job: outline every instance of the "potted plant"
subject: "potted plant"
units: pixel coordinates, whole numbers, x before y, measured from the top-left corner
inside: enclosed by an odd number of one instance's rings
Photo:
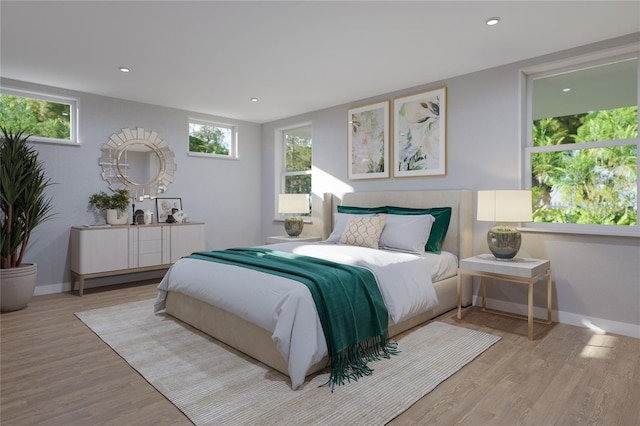
[[[91,195],[89,199],[89,204],[97,210],[105,210],[107,223],[114,225],[128,224],[128,214],[124,211],[128,208],[129,202],[129,195],[127,189],[120,189],[115,191],[111,196],[102,191]]]
[[[37,265],[33,263],[22,263],[33,230],[41,223],[51,218],[51,199],[45,196],[45,190],[52,182],[46,178],[43,164],[40,160],[37,151],[26,143],[29,137],[24,130],[13,130],[0,125],[0,202],[1,206],[0,219],[0,268],[1,312],[15,311],[26,306],[32,298],[37,278]]]

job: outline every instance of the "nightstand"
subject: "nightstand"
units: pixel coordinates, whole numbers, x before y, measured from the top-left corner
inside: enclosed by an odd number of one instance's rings
[[[528,285],[528,339],[533,341],[533,322],[552,324],[552,283],[550,261],[542,259],[524,258],[515,258],[511,261],[497,261],[493,255],[484,254],[460,260],[458,272],[457,295],[457,318],[462,320],[461,309],[461,281],[463,275],[476,276],[481,277],[482,311],[523,319],[522,317],[504,312],[486,309],[486,278],[490,278]],[[547,287],[547,320],[533,319],[533,292],[534,284],[546,281]]]
[[[317,242],[322,240],[322,238],[318,236],[304,236],[292,237],[284,235],[285,236],[275,236],[267,237],[266,244],[271,244],[287,242]]]

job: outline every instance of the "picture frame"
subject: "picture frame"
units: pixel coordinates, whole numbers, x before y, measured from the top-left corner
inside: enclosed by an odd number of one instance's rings
[[[178,210],[182,210],[182,203],[181,198],[156,198],[157,217],[158,223],[166,223],[168,216],[174,214],[172,209],[177,208]]]
[[[394,161],[394,177],[446,176],[446,124],[447,98],[446,86],[438,89],[394,99],[394,141],[393,145]]]
[[[389,178],[389,107],[390,101],[385,101],[349,109],[348,114],[348,180],[364,179]]]

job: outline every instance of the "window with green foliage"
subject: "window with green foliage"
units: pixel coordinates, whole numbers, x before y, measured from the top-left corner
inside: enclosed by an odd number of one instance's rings
[[[312,125],[305,125],[298,127],[281,130],[282,162],[282,166],[280,188],[280,193],[311,194],[312,182]],[[310,213],[302,216],[310,216]]]
[[[237,158],[237,139],[235,126],[191,119],[189,121],[189,154],[194,155],[213,156],[231,158]]]
[[[529,92],[532,103],[530,129],[525,155],[528,184],[533,194],[533,218],[535,223],[587,225],[590,230],[607,233],[603,228],[619,228],[612,233],[627,233],[624,229],[637,230],[638,197],[637,158],[638,144],[638,58],[622,58],[560,72],[552,72],[530,77]]]
[[[63,143],[77,143],[77,133],[76,129],[77,117],[77,100],[45,94],[27,92],[3,87],[0,92],[0,125],[12,130],[20,129],[30,136],[29,141]]]

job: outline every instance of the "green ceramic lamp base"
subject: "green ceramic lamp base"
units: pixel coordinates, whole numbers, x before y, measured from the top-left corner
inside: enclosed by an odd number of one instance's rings
[[[304,223],[302,217],[293,216],[285,219],[284,224],[285,230],[290,237],[296,237],[300,235],[303,229]]]
[[[521,245],[521,235],[519,231],[506,225],[497,225],[490,229],[487,234],[487,242],[490,250],[496,258],[498,260],[511,261],[515,257],[519,250]]]

